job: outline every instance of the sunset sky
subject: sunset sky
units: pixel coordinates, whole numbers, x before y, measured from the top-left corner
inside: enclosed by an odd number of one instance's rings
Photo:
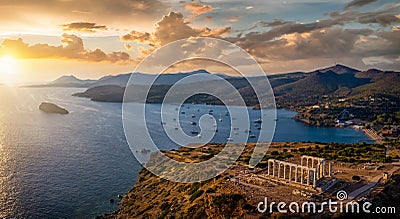
[[[226,40],[239,46],[251,54],[261,65],[266,73],[272,74],[296,71],[308,71],[321,67],[340,63],[361,69],[376,68],[391,70],[400,70],[400,3],[396,0],[289,0],[283,1],[261,0],[244,1],[234,0],[193,1],[141,0],[17,0],[0,0],[0,82],[33,83],[53,80],[62,75],[75,75],[81,78],[98,78],[105,75],[132,72],[139,61],[153,50],[173,41],[189,37],[209,36]],[[214,72],[223,70],[217,66],[199,64],[198,68],[205,68]],[[189,70],[183,66],[181,70]]]

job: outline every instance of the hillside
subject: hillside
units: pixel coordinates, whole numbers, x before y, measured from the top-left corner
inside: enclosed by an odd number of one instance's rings
[[[378,145],[355,144],[291,143],[275,143],[271,144],[269,151],[257,167],[253,168],[248,168],[248,161],[254,149],[254,143],[248,143],[240,157],[232,166],[220,175],[212,179],[203,182],[186,184],[168,181],[157,176],[144,169],[140,173],[133,189],[122,197],[119,210],[113,214],[101,216],[99,218],[212,218],[298,218],[329,218],[333,216],[327,211],[321,214],[297,213],[281,214],[274,208],[273,212],[261,213],[257,211],[257,204],[268,196],[268,203],[291,202],[295,201],[300,203],[312,200],[324,200],[332,196],[336,196],[335,188],[325,191],[324,194],[302,195],[295,193],[296,189],[284,183],[277,183],[267,180],[263,174],[263,168],[267,167],[268,159],[286,160],[290,162],[297,162],[300,156],[305,155],[315,156],[318,151],[320,157],[335,161],[334,169],[342,168],[347,171],[336,172],[335,176],[341,181],[338,185],[342,189],[345,184],[350,191],[357,185],[363,185],[368,182],[357,182],[351,181],[351,176],[356,173],[365,178],[371,175],[371,171],[359,170],[365,163],[378,162],[381,166],[379,159],[384,156],[385,147]],[[186,162],[201,162],[214,156],[224,149],[225,144],[210,144],[196,149],[182,147],[176,150],[161,151],[167,156],[177,161]],[[399,191],[399,175],[394,175],[393,180],[389,180],[387,184],[383,184],[366,198],[373,200],[383,206],[392,206],[391,200],[387,198],[387,194],[398,197],[398,193],[390,193],[390,190]],[[372,170],[372,175],[381,174],[386,170]],[[355,161],[353,157],[362,152],[362,159]],[[346,215],[335,214],[336,218],[346,218]],[[390,164],[385,163],[387,169],[391,169]],[[382,193],[380,188],[384,188]]]
[[[346,97],[348,98],[359,97],[360,94],[367,94],[372,95],[387,94],[396,97],[400,92],[400,74],[396,72],[387,72],[374,69],[364,72],[341,65],[337,65],[331,67],[318,70],[308,73],[301,73],[301,72],[269,76],[270,83],[273,89],[277,102],[277,107],[288,108],[313,105],[318,103],[322,97],[327,95],[334,99]],[[153,85],[154,91],[150,97],[154,100],[150,102],[162,102],[162,96],[166,93],[165,88],[179,80],[191,74],[189,73],[181,73],[177,74],[168,74],[160,76]],[[226,79],[236,88],[240,91],[246,101],[250,105],[256,103],[253,90],[245,79],[240,77],[230,77],[226,76]],[[127,81],[129,75],[121,75],[119,76],[106,77],[96,82],[100,84],[115,85],[122,87],[125,85],[116,85],[123,81]],[[133,76],[137,85],[145,84],[153,80],[155,76],[139,74],[134,74]],[[98,95],[91,89],[78,96],[88,97],[94,100],[99,100]],[[197,85],[206,86],[214,90],[219,90],[218,85],[212,87],[213,82],[207,81],[196,81]],[[122,100],[122,97],[115,98],[123,93],[118,89],[110,101],[117,99]],[[100,88],[95,91],[102,93],[110,93],[109,89],[103,92]],[[258,77],[249,78],[257,84]],[[101,101],[108,101],[102,97]],[[155,99],[152,95],[160,97]],[[265,85],[255,85],[259,87]],[[228,93],[224,94],[229,97]],[[201,73],[209,73],[204,71]]]

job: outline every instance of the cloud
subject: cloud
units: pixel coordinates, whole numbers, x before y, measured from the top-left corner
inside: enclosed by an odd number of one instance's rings
[[[95,23],[83,22],[74,22],[76,23],[72,23],[60,25],[64,31],[70,31],[87,32],[92,33],[97,31],[100,30],[107,30],[108,28],[104,25],[99,25]]]
[[[81,38],[75,35],[71,34],[63,34],[61,42],[63,44],[59,46],[54,46],[47,44],[38,44],[30,45],[24,42],[22,38],[16,39],[5,39],[0,45],[0,54],[13,54],[19,58],[30,59],[69,59],[82,61],[97,62],[123,63],[131,61],[128,53],[122,52],[115,52],[108,54],[99,49],[92,51],[84,48],[83,42]]]
[[[55,30],[59,28],[59,24],[63,24],[67,21],[75,20],[92,21],[111,27],[122,28],[131,28],[136,27],[145,28],[155,22],[159,17],[167,12],[167,8],[163,0],[72,0],[39,0],[35,1],[27,0],[0,0],[0,25],[7,27],[11,27],[15,26],[22,27],[27,31],[32,31],[32,27],[39,27]],[[140,20],[140,23],[132,22],[132,20]]]
[[[153,33],[133,31],[121,37],[121,41],[133,41],[141,43],[146,43],[151,46],[156,47],[161,46],[174,41],[181,39],[192,37],[199,37],[203,36],[214,37],[219,37],[225,35],[231,31],[231,27],[223,27],[212,29],[206,27],[204,28],[194,28],[189,25],[190,23],[186,22],[182,14],[174,12],[170,12],[169,14],[165,16],[159,21],[155,25],[155,30]]]
[[[361,24],[378,24],[382,26],[386,27],[394,23],[400,23],[400,19],[397,14],[398,14],[398,10],[400,9],[400,5],[383,11],[373,12],[360,12],[354,11],[346,12],[342,13],[342,14],[337,12],[331,13],[331,17],[338,21],[347,22],[357,22]]]
[[[133,31],[122,37],[122,41],[132,41],[146,44],[151,47],[138,48],[140,53],[147,55],[156,48],[179,39],[204,36],[211,36],[229,41],[241,47],[251,54],[263,65],[280,72],[284,71],[290,66],[295,67],[288,63],[300,63],[301,67],[311,66],[318,67],[316,63],[334,63],[335,61],[352,64],[356,67],[366,66],[364,60],[376,60],[376,56],[386,61],[378,63],[377,67],[384,65],[398,66],[396,60],[399,56],[400,41],[395,26],[392,31],[383,31],[388,29],[375,29],[370,26],[351,29],[348,25],[353,23],[370,24],[378,24],[385,27],[398,22],[396,6],[383,11],[369,12],[356,12],[332,13],[329,18],[307,23],[300,23],[295,21],[277,20],[256,22],[256,26],[262,27],[256,31],[249,32],[253,27],[235,36],[227,34],[232,33],[230,27],[222,27],[213,29],[207,28],[196,28],[186,21],[181,13],[171,12],[155,24],[154,32],[141,32]],[[277,63],[282,69],[275,68],[272,63]],[[175,50],[175,57],[180,57],[179,52]]]
[[[193,11],[191,12],[196,15],[200,15],[205,13],[214,9],[211,5],[202,5],[200,4],[193,3],[189,4],[185,4],[184,7],[187,10]]]
[[[130,51],[131,49],[132,51],[133,46],[130,44],[125,44],[124,46],[126,50]]]
[[[121,40],[126,42],[135,41],[141,43],[147,43],[151,41],[152,35],[149,33],[145,32],[131,31],[130,33],[126,34],[121,37]]]
[[[356,8],[358,8],[366,5],[369,4],[376,2],[378,0],[353,0],[347,4],[346,5],[344,8],[344,10],[347,10],[353,7]]]

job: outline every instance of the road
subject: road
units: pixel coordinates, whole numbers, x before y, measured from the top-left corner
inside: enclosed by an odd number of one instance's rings
[[[360,188],[353,191],[348,195],[348,199],[346,200],[350,201],[355,199],[370,189],[375,187],[378,183],[382,177],[383,176],[379,175],[371,179],[371,182]],[[396,166],[395,166],[387,173],[390,175],[392,174],[400,168],[400,167]]]

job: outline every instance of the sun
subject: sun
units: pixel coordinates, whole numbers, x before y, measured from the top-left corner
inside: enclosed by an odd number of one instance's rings
[[[18,66],[17,60],[12,56],[11,55],[8,55],[0,57],[0,82],[5,82],[10,83],[8,82],[13,82],[13,78],[14,79],[17,72]]]

